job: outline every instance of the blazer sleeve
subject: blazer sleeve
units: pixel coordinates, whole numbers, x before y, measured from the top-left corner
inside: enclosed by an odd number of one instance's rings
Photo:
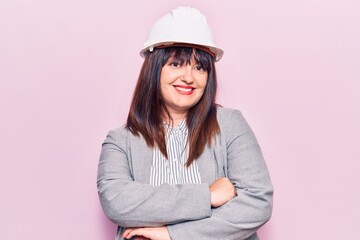
[[[98,167],[97,183],[98,193],[103,210],[109,219],[119,226],[126,227],[162,226],[190,220],[194,220],[209,217],[211,214],[210,193],[208,184],[170,185],[153,186],[135,181],[132,176],[131,169],[131,152],[129,149],[129,136],[130,132],[124,128],[120,128],[109,132],[106,139],[103,144]],[[151,159],[144,159],[144,161],[151,161]]]
[[[225,239],[230,240],[237,240],[246,239],[255,234],[258,229],[270,219],[272,211],[272,204],[273,188],[265,162],[255,136],[240,112],[236,110],[231,110],[224,118],[219,120],[221,123],[221,133],[226,145],[227,167],[227,175],[237,189],[237,196],[219,208],[212,209],[212,217],[194,221],[189,221],[167,226],[169,232],[172,240],[184,240],[188,239],[207,240]]]

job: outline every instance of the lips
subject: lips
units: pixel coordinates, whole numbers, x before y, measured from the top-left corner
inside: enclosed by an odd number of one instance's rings
[[[176,91],[181,94],[184,95],[191,95],[194,91],[196,89],[190,86],[186,86],[174,85]]]

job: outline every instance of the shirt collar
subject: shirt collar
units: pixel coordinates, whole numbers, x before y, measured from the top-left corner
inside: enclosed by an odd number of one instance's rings
[[[187,131],[186,119],[183,119],[177,126],[173,127],[169,124],[164,122],[164,125],[167,131],[170,132],[180,132],[185,133],[183,132]]]

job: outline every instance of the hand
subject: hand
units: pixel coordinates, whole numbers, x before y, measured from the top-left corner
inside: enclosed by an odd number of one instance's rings
[[[152,240],[171,240],[170,236],[168,232],[167,227],[163,226],[161,227],[152,227],[134,228],[130,228],[126,229],[122,235],[123,238],[130,239],[135,236],[137,236],[140,238],[135,238],[141,240],[147,239]]]
[[[210,185],[211,199],[211,206],[213,207],[217,207],[221,206],[236,196],[236,190],[235,188],[228,178],[219,178]]]

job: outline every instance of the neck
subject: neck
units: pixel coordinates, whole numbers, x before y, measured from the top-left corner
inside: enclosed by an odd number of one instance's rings
[[[176,126],[185,119],[187,115],[187,111],[185,112],[175,112],[169,111],[170,115],[172,119],[172,122],[168,117],[167,115],[166,117],[166,113],[164,118],[167,123],[170,124],[172,123],[173,128],[175,126]]]

